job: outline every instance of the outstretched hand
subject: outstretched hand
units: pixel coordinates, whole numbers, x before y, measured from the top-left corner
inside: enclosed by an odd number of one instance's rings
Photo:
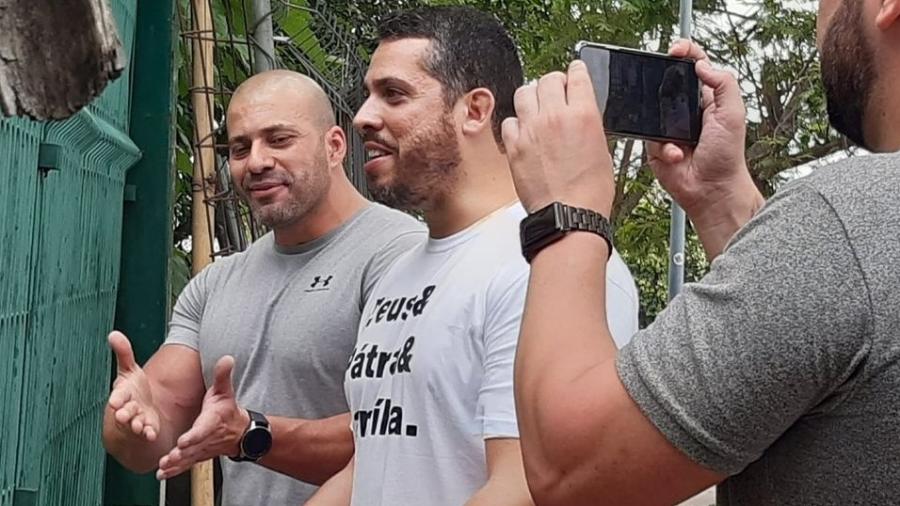
[[[237,406],[232,380],[232,374],[235,362],[232,356],[224,356],[215,364],[213,385],[208,389],[204,397],[201,412],[190,429],[178,438],[176,447],[160,459],[156,478],[161,480],[173,477],[187,470],[196,463],[224,455],[235,456],[239,453],[239,442],[250,421],[248,413]]]
[[[160,418],[154,403],[150,382],[142,368],[136,363],[132,347],[127,337],[122,332],[114,331],[108,335],[108,343],[115,355],[117,366],[117,376],[113,384],[113,388],[108,401],[109,408],[113,410],[115,423],[118,429],[142,438],[149,442],[153,442],[158,438],[160,427]]]

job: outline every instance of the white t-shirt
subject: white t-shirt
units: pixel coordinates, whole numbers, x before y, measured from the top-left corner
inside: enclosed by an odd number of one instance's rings
[[[526,211],[517,203],[452,236],[441,239],[429,239],[397,260],[376,286],[364,309],[356,344],[345,378],[345,389],[351,412],[356,451],[352,502],[353,506],[462,505],[487,482],[484,439],[518,437],[513,388],[513,366],[529,271],[520,251],[518,226]],[[624,264],[608,272],[628,275],[616,284],[635,286]],[[637,306],[630,315],[618,308],[613,315],[637,322]],[[610,262],[623,263],[617,254]],[[628,340],[618,335],[617,344]]]

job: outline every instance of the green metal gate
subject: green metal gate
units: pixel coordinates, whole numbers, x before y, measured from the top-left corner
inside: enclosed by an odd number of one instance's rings
[[[110,355],[104,338],[113,325],[119,275],[123,196],[126,172],[141,156],[129,138],[130,80],[127,74],[110,85],[98,101],[65,122],[40,123],[18,119],[0,119],[0,335],[0,506],[59,505],[101,505],[105,456],[100,440],[101,417],[109,389]],[[112,1],[126,53],[131,54],[135,29],[136,0]]]

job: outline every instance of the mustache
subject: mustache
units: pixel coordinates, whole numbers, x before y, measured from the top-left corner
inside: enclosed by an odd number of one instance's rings
[[[267,174],[263,176],[248,174],[241,180],[241,187],[245,190],[249,190],[260,185],[272,185],[283,184],[290,185],[293,181],[290,175],[282,173],[275,173],[273,174]]]
[[[396,151],[398,146],[388,141],[383,137],[373,130],[367,129],[360,133],[364,142],[372,142],[380,144],[391,150]]]

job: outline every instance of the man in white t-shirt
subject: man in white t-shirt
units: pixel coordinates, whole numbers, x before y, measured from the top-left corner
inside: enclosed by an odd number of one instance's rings
[[[351,413],[356,455],[347,468],[326,483],[308,504],[368,506],[433,505],[531,505],[521,458],[513,388],[513,365],[530,269],[520,250],[519,224],[526,214],[517,200],[500,134],[500,122],[514,113],[513,94],[524,78],[514,43],[495,18],[468,7],[428,7],[392,14],[381,24],[379,42],[364,83],[369,95],[353,122],[365,138],[370,161],[364,166],[373,198],[394,207],[421,212],[430,230],[429,238],[398,259],[373,290],[360,322],[358,338],[344,381]],[[637,299],[633,279],[618,255],[611,259],[607,286],[610,318],[623,345],[637,329]]]

